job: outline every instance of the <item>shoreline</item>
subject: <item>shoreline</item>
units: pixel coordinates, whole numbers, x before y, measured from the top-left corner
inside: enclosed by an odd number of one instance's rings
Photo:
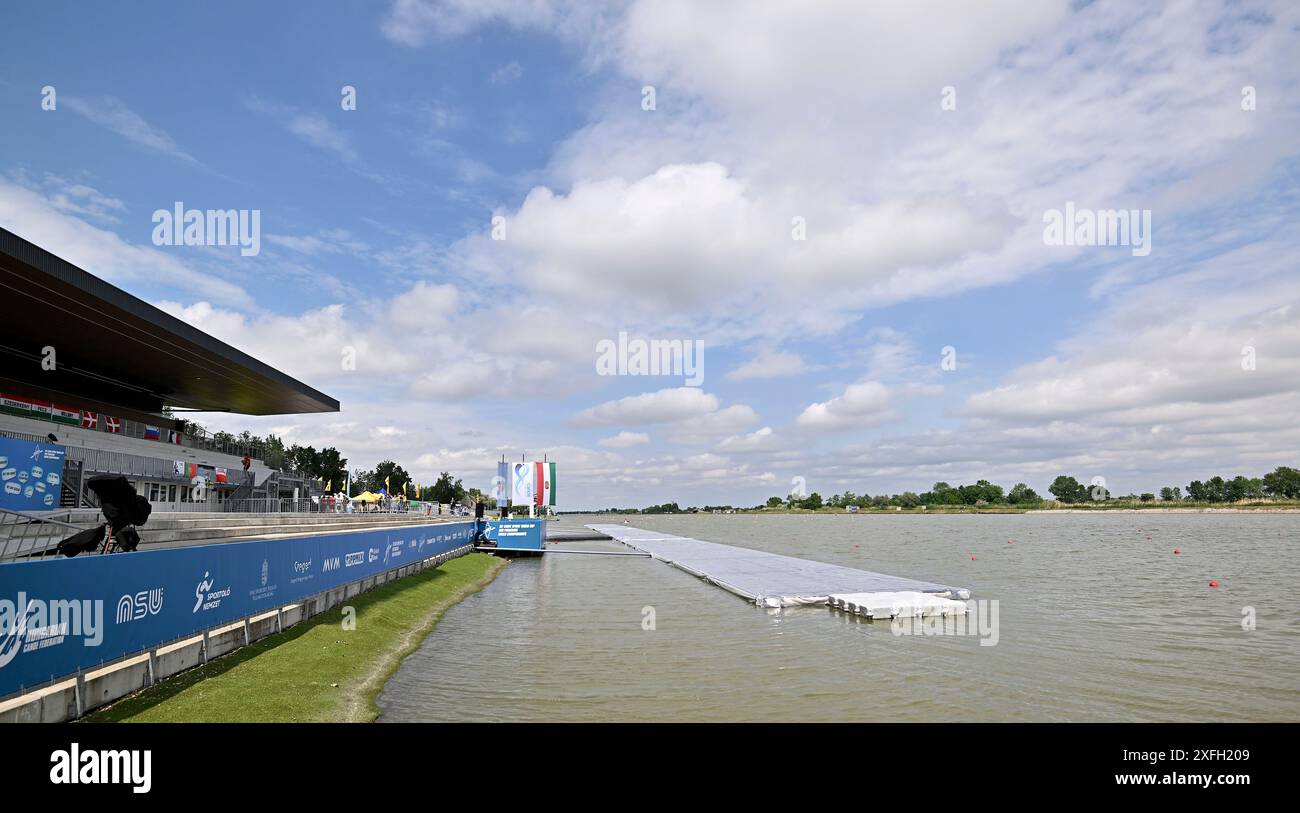
[[[1018,508],[1010,506],[949,506],[928,508],[872,508],[850,513],[841,509],[743,509],[726,512],[709,511],[662,513],[567,512],[558,516],[639,517],[707,516],[859,516],[991,514],[1009,515],[1040,514],[1153,513],[1176,514],[1245,514],[1260,513],[1293,514],[1300,513],[1300,506],[1294,504],[1227,507],[1165,507],[1157,506],[1145,507],[1130,505],[1107,507]]]
[[[343,607],[336,607],[306,623],[268,637],[122,699],[87,716],[84,722],[371,722],[378,717],[377,697],[390,677],[434,629],[447,609],[489,585],[507,564],[507,560],[480,553],[472,553],[353,597],[347,604],[355,609],[356,630],[342,631]]]

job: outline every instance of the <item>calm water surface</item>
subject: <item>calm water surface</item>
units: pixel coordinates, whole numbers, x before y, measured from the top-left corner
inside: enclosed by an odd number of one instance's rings
[[[820,607],[767,611],[661,562],[632,557],[550,555],[511,563],[489,587],[449,611],[418,651],[408,658],[380,695],[381,721],[1051,721],[1300,721],[1300,617],[1295,600],[1300,514],[1113,514],[1088,515],[820,516],[695,515],[631,518],[634,526],[971,588],[974,598],[999,600],[998,643],[981,647],[978,637],[895,636],[888,622],[865,622]],[[564,544],[568,548],[629,550],[613,541]],[[565,517],[556,527],[572,528],[609,518]],[[1257,629],[1242,630],[1244,607],[1254,607]],[[641,628],[645,607],[654,607],[656,630]]]

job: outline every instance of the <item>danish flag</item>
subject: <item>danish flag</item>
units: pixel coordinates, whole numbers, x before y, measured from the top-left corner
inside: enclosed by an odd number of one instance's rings
[[[121,433],[121,424],[119,418],[105,415],[104,417],[106,426],[106,431],[110,433]]]
[[[82,411],[81,412],[81,428],[92,429],[97,428],[98,416],[96,412]]]

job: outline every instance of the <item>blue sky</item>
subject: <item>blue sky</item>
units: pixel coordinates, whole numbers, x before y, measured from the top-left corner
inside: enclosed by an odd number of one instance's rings
[[[485,487],[498,455],[551,455],[577,508],[658,502],[755,504],[803,477],[812,491],[881,493],[984,478],[1045,488],[1056,474],[1104,478],[1117,494],[1300,462],[1297,188],[1297,12],[1286,3],[1071,4],[1006,0],[975,12],[961,4],[615,3],[401,0],[392,4],[237,4],[221,8],[146,3],[110,8],[57,3],[11,9],[12,40],[0,57],[0,224],[341,399],[340,415],[202,418],[212,427],[280,433],[295,442],[337,446],[357,466],[392,457],[426,481],[445,469]],[[1151,210],[1152,252],[1136,257],[1128,246],[1045,246],[1042,215],[1069,200],[1082,208]],[[247,258],[231,247],[153,245],[153,213],[173,206],[261,211],[261,253]],[[704,342],[703,386],[675,377],[597,376],[596,344],[619,335]],[[356,87],[357,110],[340,108],[343,86]],[[957,370],[941,369],[943,347],[956,348]],[[41,109],[44,86],[55,87],[57,109]],[[505,223],[505,240],[490,239],[493,216]],[[806,223],[806,240],[791,239],[794,217]],[[1247,345],[1259,364],[1242,370]]]

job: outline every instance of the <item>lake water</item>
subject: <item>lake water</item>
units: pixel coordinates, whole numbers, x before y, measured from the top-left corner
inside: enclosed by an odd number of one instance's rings
[[[970,588],[973,599],[998,600],[998,643],[981,647],[979,636],[898,636],[887,622],[867,622],[820,607],[767,611],[662,562],[636,557],[553,555],[512,562],[489,587],[448,611],[435,630],[394,676],[378,698],[384,721],[1300,721],[1300,614],[1293,591],[1300,571],[1300,514],[1087,514],[906,516],[756,515],[629,517],[634,526]],[[567,542],[562,547],[628,551],[616,542]],[[621,518],[565,517],[555,527],[572,528]],[[1255,630],[1242,629],[1244,608],[1253,608]],[[647,607],[654,608],[654,630],[642,629]]]

